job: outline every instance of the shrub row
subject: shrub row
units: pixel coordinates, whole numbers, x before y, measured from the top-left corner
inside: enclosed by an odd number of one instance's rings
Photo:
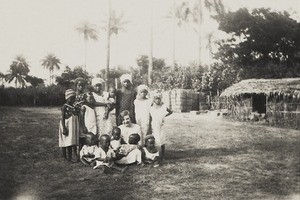
[[[62,87],[57,85],[51,85],[53,86],[43,87],[39,87],[35,88],[31,87],[23,88],[0,88],[0,105],[3,106],[59,106],[63,105],[64,101],[64,94],[65,88]]]

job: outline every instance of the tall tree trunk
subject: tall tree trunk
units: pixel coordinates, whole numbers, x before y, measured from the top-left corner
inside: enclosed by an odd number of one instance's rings
[[[86,71],[87,65],[87,40],[85,40],[84,44],[85,42],[85,56],[84,67],[84,71]]]
[[[108,0],[108,15],[107,32],[107,45],[106,49],[107,53],[106,61],[106,65],[105,82],[106,82],[105,87],[106,92],[108,89],[109,78],[110,58],[110,39],[111,33],[110,35],[111,19],[111,0]]]
[[[153,7],[152,2],[150,2],[151,6],[150,4],[150,42],[149,57],[148,55],[149,59],[148,74],[148,85],[150,86],[152,83],[152,77],[153,61],[153,20],[152,11]]]
[[[175,0],[173,0],[173,22],[172,26],[173,25],[172,29],[173,33],[172,32],[173,42],[172,40],[173,44],[172,59],[172,67],[174,71],[175,67],[175,60],[176,46],[176,42],[175,44],[176,38],[175,40],[176,34],[175,36],[176,32],[176,29],[175,31],[176,25],[176,13],[175,15],[176,9]]]
[[[202,57],[201,59],[202,53],[202,36],[201,32],[202,24],[202,0],[199,0],[199,8],[198,19],[199,17],[198,26],[198,32],[199,48],[199,52],[198,65],[201,66],[202,62]]]

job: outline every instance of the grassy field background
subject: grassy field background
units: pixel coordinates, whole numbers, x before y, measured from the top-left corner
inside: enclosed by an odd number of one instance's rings
[[[165,130],[169,139],[166,148],[166,159],[164,165],[159,168],[132,166],[124,173],[113,172],[105,175],[99,171],[84,167],[80,163],[70,164],[63,161],[58,146],[58,126],[60,113],[59,108],[0,107],[0,199],[146,199],[264,199],[300,199],[300,131],[266,126],[244,122],[234,122],[219,118],[212,114],[196,115],[185,113],[176,113],[166,118]]]

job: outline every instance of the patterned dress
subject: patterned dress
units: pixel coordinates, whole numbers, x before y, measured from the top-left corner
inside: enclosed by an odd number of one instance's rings
[[[135,115],[134,101],[136,97],[136,92],[133,90],[126,91],[118,90],[116,94],[116,110],[117,124],[118,126],[122,124],[122,120],[121,119],[120,114],[122,111],[127,110],[130,112],[130,117],[132,122],[136,124]]]
[[[74,105],[75,111],[77,116],[80,117],[80,115],[81,107],[85,104],[87,96],[87,94],[85,93],[79,93],[81,94],[76,94]],[[83,128],[79,122],[79,137],[84,139],[85,135],[83,132]]]
[[[103,134],[108,134],[107,125],[107,119],[104,119],[105,113],[106,111],[105,106],[97,106],[94,108],[96,115],[97,132],[98,136],[99,136]],[[96,102],[101,103],[106,103],[108,98],[108,94],[107,92],[103,92],[102,95],[98,95],[98,94],[93,92],[93,95]]]
[[[66,103],[62,109],[65,107],[65,111],[64,115],[65,121],[65,125],[68,130],[68,136],[65,136],[63,133],[63,127],[62,122],[60,119],[59,132],[59,147],[66,147],[76,145],[80,144],[79,143],[79,123],[77,114],[75,111],[74,107],[71,106],[67,104]]]

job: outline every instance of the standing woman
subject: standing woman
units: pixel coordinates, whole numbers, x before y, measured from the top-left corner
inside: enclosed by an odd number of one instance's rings
[[[96,115],[97,132],[98,136],[99,137],[104,134],[107,134],[107,119],[105,115],[106,111],[106,107],[108,106],[107,102],[108,96],[108,92],[105,92],[104,89],[104,80],[100,78],[97,78],[92,80],[92,82],[94,86],[94,90],[93,94],[95,101],[95,106],[94,108]]]
[[[121,90],[118,90],[116,94],[116,108],[117,124],[118,126],[122,124],[122,120],[120,117],[120,113],[125,110],[128,110],[130,114],[130,118],[133,123],[136,123],[135,114],[134,101],[136,97],[136,91],[132,89],[132,76],[129,74],[124,74],[120,77],[120,81],[122,86]]]

